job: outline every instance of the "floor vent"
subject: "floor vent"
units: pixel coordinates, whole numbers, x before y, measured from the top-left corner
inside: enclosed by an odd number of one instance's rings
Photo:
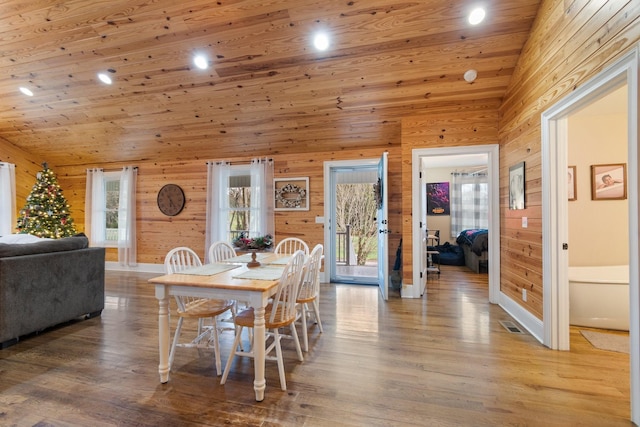
[[[511,333],[524,334],[526,333],[513,322],[511,321],[499,321],[499,322],[505,329]]]

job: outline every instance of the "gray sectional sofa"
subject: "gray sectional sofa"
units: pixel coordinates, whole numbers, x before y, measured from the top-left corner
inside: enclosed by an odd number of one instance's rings
[[[53,240],[43,239],[35,243],[0,243],[0,349],[16,343],[25,336],[74,319],[99,316],[104,308],[105,248],[89,248],[87,236],[81,235]]]

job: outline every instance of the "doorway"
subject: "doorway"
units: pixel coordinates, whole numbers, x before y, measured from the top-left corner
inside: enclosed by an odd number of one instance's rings
[[[569,294],[568,273],[570,240],[569,235],[568,185],[567,178],[569,133],[568,128],[569,116],[618,89],[627,85],[627,157],[628,205],[627,212],[628,222],[629,292],[630,304],[631,420],[637,424],[640,418],[640,298],[638,286],[639,268],[638,256],[640,252],[638,240],[638,111],[638,70],[639,54],[637,46],[618,61],[542,114],[542,146],[543,154],[542,169],[543,243],[543,343],[552,349],[569,350]]]
[[[500,261],[499,210],[499,148],[497,144],[487,145],[465,146],[458,147],[414,149],[412,153],[412,212],[426,212],[426,189],[421,177],[423,158],[443,158],[461,156],[485,156],[487,169],[488,193],[488,203],[489,257],[488,261],[489,287],[489,302],[494,303],[499,303],[499,265]],[[403,287],[403,297],[419,298],[425,293],[427,284],[427,276],[424,272],[426,261],[424,239],[427,227],[422,215],[413,215],[412,222],[412,250],[414,262],[413,269],[413,286]]]
[[[373,190],[378,178],[378,160],[366,160],[325,162],[325,232],[325,239],[327,250],[325,250],[325,280],[331,282],[368,285],[378,285],[378,249],[375,199]]]
[[[463,247],[458,244],[458,238],[463,230],[488,230],[488,181],[487,177],[488,157],[486,153],[478,153],[421,157],[421,180],[422,194],[426,194],[426,205],[422,203],[421,219],[425,226],[426,244],[422,245],[423,250],[421,261],[423,274],[429,279],[440,275],[440,264],[466,265],[470,271],[488,273],[484,253],[480,256],[470,252],[465,254]],[[486,238],[488,233],[484,232],[480,239]],[[471,255],[478,257],[476,263]],[[436,265],[434,258],[438,260]]]

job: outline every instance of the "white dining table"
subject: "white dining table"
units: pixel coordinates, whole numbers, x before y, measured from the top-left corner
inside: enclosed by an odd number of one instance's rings
[[[155,295],[159,304],[158,320],[159,334],[159,370],[160,380],[163,384],[169,381],[169,357],[170,345],[169,300],[172,295],[183,295],[215,299],[232,299],[246,301],[254,310],[254,386],[256,401],[263,401],[266,386],[265,373],[265,308],[269,299],[275,292],[279,283],[283,268],[282,264],[288,255],[269,254],[257,259],[262,262],[261,267],[249,268],[243,263],[234,264],[232,268],[219,272],[214,272],[224,269],[204,266],[192,274],[188,271],[160,276],[148,280],[155,286]],[[207,269],[216,273],[207,275]]]

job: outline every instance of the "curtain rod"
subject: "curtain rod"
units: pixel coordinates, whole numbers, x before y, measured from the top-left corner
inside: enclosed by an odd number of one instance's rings
[[[212,164],[224,164],[235,165],[250,164],[254,161],[252,160],[240,160],[236,161],[228,161],[230,162],[224,161],[207,161],[206,163],[207,165]],[[273,159],[271,158],[266,158],[263,160],[268,161],[273,161]]]
[[[86,170],[98,169],[102,169],[103,172],[113,172],[120,171],[123,169],[114,169],[96,168],[87,168]],[[132,166],[130,167],[137,170],[140,167],[136,166]]]

